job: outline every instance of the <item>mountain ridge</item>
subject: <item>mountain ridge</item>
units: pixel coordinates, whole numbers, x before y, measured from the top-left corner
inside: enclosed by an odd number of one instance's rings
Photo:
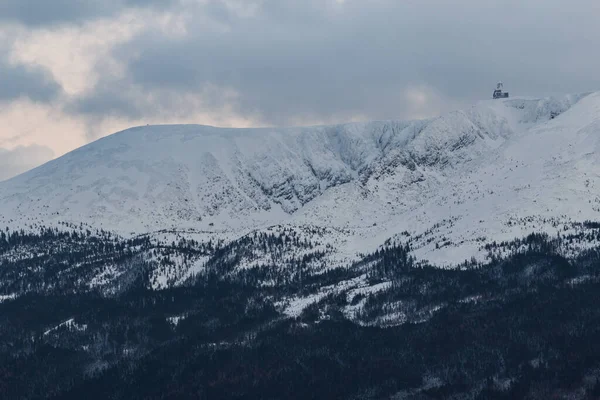
[[[61,222],[87,225],[127,235],[138,235],[165,229],[181,231],[206,232],[230,240],[277,225],[326,227],[332,229],[331,243],[337,243],[341,259],[350,260],[359,253],[373,250],[404,230],[416,236],[439,224],[436,234],[426,235],[422,247],[414,249],[420,258],[450,264],[482,254],[477,237],[512,239],[522,233],[504,226],[509,217],[499,196],[475,194],[476,191],[494,191],[492,183],[506,185],[488,177],[495,169],[504,173],[504,180],[517,179],[525,185],[547,173],[543,167],[532,175],[515,175],[506,165],[506,151],[512,151],[524,166],[527,154],[517,152],[521,141],[537,146],[535,134],[550,131],[574,109],[581,108],[579,117],[568,119],[562,129],[579,131],[581,123],[576,119],[598,118],[600,111],[591,111],[600,101],[597,93],[538,99],[517,98],[480,102],[466,110],[459,110],[433,119],[410,121],[381,121],[309,127],[236,129],[193,125],[166,125],[134,127],[100,139],[35,169],[0,184],[0,224],[13,227],[55,225]],[[473,217],[485,196],[490,201],[491,229],[473,230]],[[463,225],[460,232],[444,227],[444,220]],[[546,151],[544,158],[549,163],[561,148]],[[445,236],[455,246],[437,246]],[[526,216],[538,211],[526,205],[514,205],[526,207]],[[594,216],[589,211],[582,218]],[[447,202],[452,197],[457,204]]]

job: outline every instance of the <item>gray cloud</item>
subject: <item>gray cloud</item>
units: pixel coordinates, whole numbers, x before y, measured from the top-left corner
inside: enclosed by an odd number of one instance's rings
[[[144,112],[136,94],[131,87],[125,88],[119,87],[120,83],[117,81],[108,82],[104,81],[101,87],[97,89],[90,94],[79,98],[67,105],[67,111],[76,114],[81,114],[91,116],[105,117],[114,116],[126,116],[130,118],[137,119],[144,116]]]
[[[10,101],[22,97],[27,97],[34,101],[48,102],[54,99],[63,90],[60,86],[51,76],[48,72],[39,67],[24,65],[21,64],[17,65],[10,64],[3,56],[0,48],[0,103]]]
[[[31,26],[38,26],[71,23],[78,23],[90,19],[115,15],[121,11],[128,8],[152,7],[167,8],[174,5],[179,0],[1,0],[0,5],[0,21],[16,22]]]
[[[47,147],[36,145],[30,146],[20,146],[10,150],[0,148],[0,181],[11,178],[36,166],[51,160],[54,156],[53,151]]]
[[[134,118],[146,115],[189,113],[198,104],[173,101],[179,96],[202,93],[205,107],[219,109],[225,101],[241,116],[256,116],[265,123],[282,124],[300,120],[343,120],[358,115],[374,119],[412,117],[416,106],[406,92],[412,88],[427,88],[425,94],[437,93],[445,102],[447,108],[489,97],[497,80],[503,80],[512,94],[543,95],[561,92],[584,92],[600,89],[600,54],[593,49],[600,47],[600,11],[595,0],[582,0],[566,3],[561,0],[514,0],[408,1],[386,0],[370,1],[348,0],[343,3],[313,0],[266,0],[259,2],[255,14],[249,16],[217,0],[202,5],[188,6],[187,13],[191,16],[187,36],[170,37],[150,28],[113,52],[114,56],[126,66],[126,76],[118,79],[105,75],[97,90],[71,104],[71,111],[97,116],[106,113]],[[439,112],[439,100],[424,98],[423,112]],[[236,91],[237,97],[220,96],[216,89]],[[207,19],[217,25],[206,24]]]

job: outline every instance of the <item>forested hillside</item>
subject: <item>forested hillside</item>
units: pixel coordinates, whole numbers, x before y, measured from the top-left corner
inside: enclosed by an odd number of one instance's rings
[[[574,238],[533,235],[518,241],[487,245],[491,254],[504,247],[503,253],[487,263],[466,263],[458,269],[446,270],[416,262],[408,244],[392,243],[344,268],[311,274],[308,260],[280,271],[266,267],[235,269],[235,260],[259,245],[281,247],[286,239],[252,236],[236,245],[235,252],[228,246],[199,249],[197,244],[177,244],[170,250],[211,253],[211,262],[182,286],[153,291],[149,278],[157,262],[144,259],[158,250],[146,241],[123,241],[113,236],[92,233],[80,235],[45,230],[37,234],[3,233],[2,291],[29,288],[13,296],[3,295],[0,305],[0,394],[7,399],[33,399],[120,398],[124,399],[213,398],[279,399],[284,398],[424,399],[595,398],[600,394],[600,313],[596,306],[600,298],[600,249],[588,249],[572,257],[561,256],[562,248]],[[90,288],[75,285],[69,267],[61,267],[65,260],[85,271],[104,261],[131,270],[109,285]],[[38,274],[14,249],[32,247],[48,271],[58,270],[44,286],[36,286]],[[598,225],[589,223],[588,235],[598,235]],[[21,276],[15,271],[30,271]]]

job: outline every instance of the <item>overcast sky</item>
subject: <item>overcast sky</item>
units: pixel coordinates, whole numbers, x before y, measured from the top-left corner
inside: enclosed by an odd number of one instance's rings
[[[594,0],[145,0],[0,0],[0,180],[5,179],[107,134],[136,125],[159,123],[196,123],[235,127],[319,124],[375,119],[407,119],[427,117],[468,106],[479,99],[489,98],[497,80],[503,80],[511,94],[539,96],[600,90],[600,1]]]

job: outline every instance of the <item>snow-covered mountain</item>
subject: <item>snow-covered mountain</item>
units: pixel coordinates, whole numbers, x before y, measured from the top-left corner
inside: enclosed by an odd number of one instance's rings
[[[197,126],[162,126],[134,128],[100,140],[0,185],[0,397],[37,398],[44,395],[65,398],[145,398],[184,397],[189,393],[206,398],[439,398],[599,398],[600,348],[597,343],[600,245],[600,93],[555,98],[487,100],[467,109],[424,121],[362,123],[326,127],[236,130]]]
[[[483,257],[482,243],[512,239],[537,230],[554,234],[572,229],[571,222],[597,219],[600,214],[600,152],[600,93],[539,99],[521,98],[480,102],[469,109],[422,121],[392,121],[296,128],[228,129],[191,125],[136,127],[98,140],[35,169],[0,184],[0,225],[12,228],[34,228],[68,222],[132,236],[168,230],[200,240],[231,241],[256,231],[296,230],[300,236],[314,228],[321,228],[320,244],[331,250],[327,266],[346,264],[383,244],[388,239],[412,238],[415,256],[446,266],[474,257]]]

